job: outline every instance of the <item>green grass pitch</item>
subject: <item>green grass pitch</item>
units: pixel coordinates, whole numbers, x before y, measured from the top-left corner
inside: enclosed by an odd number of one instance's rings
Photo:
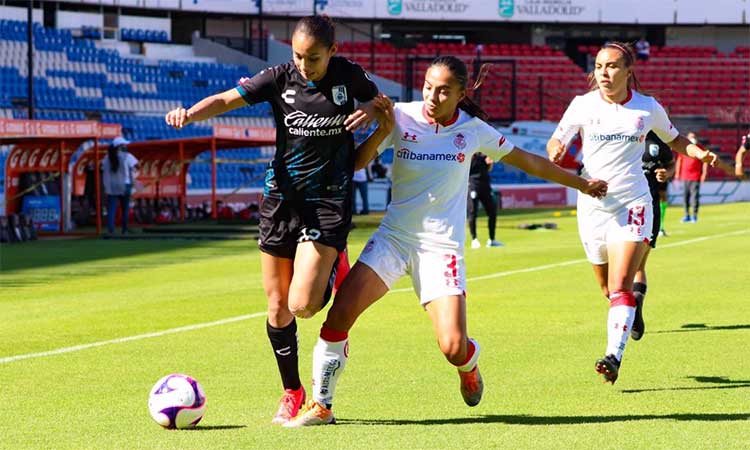
[[[0,449],[469,449],[747,449],[750,444],[750,299],[747,270],[750,253],[750,203],[703,207],[698,224],[681,224],[679,207],[667,212],[667,236],[649,260],[649,288],[645,309],[647,332],[640,342],[629,341],[617,385],[604,385],[594,371],[594,360],[604,354],[607,307],[580,246],[574,217],[566,213],[502,211],[497,236],[507,247],[466,250],[470,334],[482,344],[480,363],[486,386],[481,405],[468,409],[460,398],[457,375],[438,350],[430,323],[404,277],[389,294],[364,314],[350,334],[350,360],[338,386],[334,409],[339,425],[307,429],[285,429],[269,424],[282,389],[265,333],[263,296],[257,247],[253,241],[144,241],[54,240],[0,247]],[[208,396],[206,416],[195,431],[163,430],[148,416],[147,395],[154,381],[171,372],[187,373],[200,381]],[[301,373],[309,387],[312,348],[325,313],[300,323]],[[361,221],[349,239],[354,259],[374,229]],[[556,221],[559,230],[518,230],[518,223]],[[158,332],[198,324],[210,326],[167,333]],[[479,222],[480,240],[486,240],[486,222]]]

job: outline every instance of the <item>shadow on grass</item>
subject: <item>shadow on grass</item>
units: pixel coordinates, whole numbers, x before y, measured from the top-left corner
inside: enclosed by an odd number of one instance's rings
[[[629,389],[620,391],[627,394],[634,393],[670,391],[706,390],[725,389],[750,388],[750,380],[731,380],[725,377],[690,376],[685,378],[691,379],[699,383],[710,383],[714,385],[708,386],[678,387],[666,388]]]
[[[645,414],[600,416],[543,416],[521,415],[488,415],[472,417],[415,420],[399,419],[337,419],[337,424],[348,425],[385,425],[389,426],[406,425],[452,425],[494,423],[513,425],[570,425],[655,420],[698,421],[718,422],[727,421],[744,421],[750,419],[750,413],[723,414],[719,413],[697,413],[693,414],[676,414],[654,415]]]
[[[703,331],[737,330],[746,329],[750,329],[750,324],[725,325],[713,326],[709,326],[703,323],[696,323],[692,324],[688,324],[682,325],[680,329],[674,330],[664,330],[654,331],[648,332],[655,334],[678,333],[688,332]]]
[[[248,427],[245,425],[210,425],[208,426],[198,425],[194,428],[186,428],[179,431],[212,431],[221,430],[240,429]]]

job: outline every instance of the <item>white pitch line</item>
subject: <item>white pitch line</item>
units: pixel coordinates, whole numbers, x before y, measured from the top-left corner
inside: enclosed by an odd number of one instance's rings
[[[196,324],[149,333],[73,346],[49,351],[12,356],[0,358],[0,364],[8,363],[22,360],[62,354],[96,347],[133,341],[189,331],[232,323],[265,316],[267,312],[258,312],[250,314],[233,317],[210,322]],[[588,261],[585,259],[577,259],[556,263],[543,265],[527,268],[494,273],[475,277],[467,278],[467,282],[477,281],[508,276],[521,273],[528,273],[576,264]],[[658,249],[676,247],[709,240],[737,235],[750,233],[748,229],[714,235],[706,236],[668,244],[660,245]],[[388,293],[411,292],[412,288],[391,289]]]
[[[113,344],[128,342],[183,332],[227,324],[257,317],[266,316],[266,312],[255,313],[223,319],[211,322],[202,323],[175,328],[160,331],[97,342],[67,347],[49,351],[19,355],[0,358],[0,364],[8,363],[21,360],[61,354],[97,347]]]

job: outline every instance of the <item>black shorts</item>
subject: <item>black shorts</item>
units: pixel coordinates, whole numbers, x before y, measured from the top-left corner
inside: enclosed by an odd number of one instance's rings
[[[659,235],[661,218],[661,211],[659,197],[659,190],[652,190],[651,193],[653,201],[652,203],[653,213],[653,219],[652,232],[651,236],[650,243],[651,248],[655,248],[658,235]]]
[[[268,197],[264,197],[260,205],[259,244],[261,251],[277,257],[293,259],[299,242],[314,241],[333,248],[340,252],[344,250],[351,227],[352,210],[351,199],[326,199],[293,201]]]

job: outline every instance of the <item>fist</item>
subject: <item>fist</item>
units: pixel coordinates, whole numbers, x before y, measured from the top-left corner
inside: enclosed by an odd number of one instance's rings
[[[165,117],[165,122],[169,125],[177,129],[180,129],[190,123],[190,119],[189,114],[185,108],[180,107],[172,110],[167,113]]]

